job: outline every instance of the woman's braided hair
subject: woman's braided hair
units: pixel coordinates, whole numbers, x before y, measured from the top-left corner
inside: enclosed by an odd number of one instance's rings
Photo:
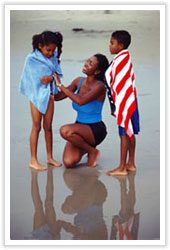
[[[100,53],[93,55],[97,58],[98,64],[98,65],[97,69],[100,70],[100,73],[96,75],[96,79],[100,80],[101,81],[105,81],[105,73],[109,65],[109,62],[106,56],[102,54],[98,54]]]

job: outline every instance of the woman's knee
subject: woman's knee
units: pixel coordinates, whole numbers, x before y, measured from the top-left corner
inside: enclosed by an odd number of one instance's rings
[[[63,162],[65,167],[68,168],[74,168],[75,167],[75,163],[69,159],[64,159]]]
[[[72,131],[69,125],[63,125],[60,129],[60,134],[63,138],[67,139],[72,133]]]
[[[73,159],[70,155],[70,157],[65,157],[63,158],[63,162],[66,168],[72,168],[76,167],[76,164],[80,161],[80,157],[77,156],[77,158],[75,155]]]

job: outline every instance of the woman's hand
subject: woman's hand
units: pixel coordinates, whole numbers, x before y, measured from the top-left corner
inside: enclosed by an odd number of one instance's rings
[[[76,104],[80,105],[80,106],[85,104],[91,101],[95,100],[101,96],[102,96],[103,99],[105,97],[106,89],[104,85],[105,84],[96,84],[96,86],[92,89],[86,93],[82,95],[78,93],[79,94],[74,94],[74,93],[77,88],[79,82],[81,78],[79,77],[74,80],[68,87],[66,87],[62,84],[61,83],[57,75],[55,73],[54,76],[56,82],[57,88],[58,86],[61,91],[61,92],[65,94],[65,96],[69,97],[72,101],[78,103]],[[55,101],[59,100],[59,97],[56,96]]]
[[[61,87],[61,82],[59,77],[55,72],[54,75],[53,74],[57,87]]]
[[[44,76],[41,78],[40,79],[43,84],[47,84],[51,82],[52,80],[53,82],[53,76]]]

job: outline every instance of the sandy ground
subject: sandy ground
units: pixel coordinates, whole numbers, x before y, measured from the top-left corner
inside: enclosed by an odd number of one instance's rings
[[[160,235],[159,216],[160,218],[159,202],[160,184],[159,180],[160,168],[160,128],[159,124],[160,114],[160,83],[159,78],[160,74],[159,55],[159,11],[116,11],[106,14],[101,11],[91,11],[86,13],[82,11],[42,11],[38,13],[34,11],[11,11],[11,59],[10,63],[11,69],[11,149],[11,175],[10,179],[11,187],[11,239],[59,239],[63,240],[76,239],[104,239],[109,240],[118,239],[118,225],[122,225],[125,231],[127,223],[131,239],[146,240],[159,239]],[[97,167],[94,171],[84,167],[67,172],[64,167],[37,174],[30,171],[28,167],[29,157],[29,136],[31,125],[31,121],[28,101],[18,93],[18,85],[25,57],[31,50],[31,38],[35,34],[47,29],[61,31],[64,37],[62,59],[62,66],[64,74],[64,81],[66,85],[73,79],[81,74],[84,59],[98,52],[106,54],[111,61],[112,57],[107,49],[112,31],[118,29],[126,29],[132,34],[132,42],[130,50],[135,68],[141,124],[141,133],[137,139],[136,161],[138,170],[135,176],[131,175],[123,179],[114,178],[106,176],[105,172],[119,162],[119,141],[116,124],[110,114],[108,102],[106,101],[103,112],[103,119],[107,125],[108,135],[105,141],[99,146],[102,154]],[[62,162],[62,154],[65,142],[59,135],[59,129],[61,125],[74,121],[75,115],[71,108],[71,103],[68,99],[56,104],[53,126],[54,136],[54,156]],[[46,158],[43,131],[40,136],[38,152],[41,162],[46,164]],[[72,28],[84,28],[83,32],[73,33]],[[84,158],[81,162],[83,166],[87,160]],[[123,237],[128,237],[126,232]]]

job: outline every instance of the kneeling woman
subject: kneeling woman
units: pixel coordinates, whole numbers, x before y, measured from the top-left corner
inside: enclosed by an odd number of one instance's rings
[[[102,111],[103,105],[105,98],[106,92],[106,88],[104,82],[105,71],[108,67],[108,60],[104,55],[100,54],[96,54],[87,60],[85,63],[82,71],[88,77],[78,77],[67,87],[60,83],[60,81],[56,75],[54,75],[57,85],[61,91],[55,96],[55,100],[58,101],[67,97],[68,97],[73,101],[72,105],[73,109],[77,111],[77,115],[76,122],[72,124],[68,124],[61,127],[60,130],[61,135],[67,142],[64,151],[63,155],[63,159],[64,165],[68,168],[76,167],[75,166],[81,159],[83,155],[87,153],[88,159],[87,165],[90,167],[95,167],[97,160],[100,156],[100,151],[95,147],[103,141],[107,134],[106,127],[102,120]]]

